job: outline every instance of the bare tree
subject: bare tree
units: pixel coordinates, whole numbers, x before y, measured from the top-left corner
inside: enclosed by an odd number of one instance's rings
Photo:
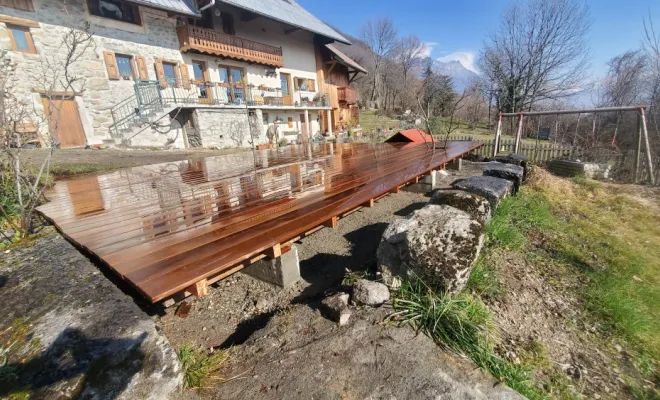
[[[401,104],[405,107],[409,107],[412,99],[414,98],[414,85],[409,81],[418,79],[414,76],[410,75],[418,70],[422,63],[424,52],[424,45],[416,35],[409,35],[398,40],[392,51],[392,59],[398,68],[394,72],[398,75],[397,80],[403,86],[401,92]],[[390,74],[393,72],[388,70]]]
[[[603,106],[627,106],[635,104],[639,102],[644,94],[644,73],[647,62],[645,54],[638,50],[628,51],[618,56],[612,58],[608,63],[609,70],[607,75],[603,82],[602,99]]]
[[[383,61],[385,58],[389,57],[396,44],[397,31],[391,19],[386,17],[367,21],[361,31],[360,37],[369,47],[370,52],[373,59],[374,66],[374,70],[372,74],[372,89],[370,101],[375,101],[376,97],[376,91]]]
[[[511,4],[509,10],[504,14],[500,28],[489,37],[480,58],[480,68],[497,89],[496,100],[500,111],[511,112],[531,109],[535,102],[550,99],[556,99],[572,95],[579,91],[587,65],[588,50],[587,37],[590,27],[588,8],[584,0],[520,0]]]
[[[85,20],[79,21],[72,20],[65,3],[62,10],[67,21],[68,27],[62,36],[60,49],[39,56],[39,66],[31,76],[35,89],[45,100],[43,113],[36,110],[32,100],[19,99],[12,89],[11,82],[14,78],[16,66],[7,53],[3,54],[0,61],[6,66],[0,73],[0,134],[5,136],[1,146],[3,162],[10,166],[16,194],[17,212],[19,221],[16,226],[6,209],[0,205],[4,218],[25,238],[33,232],[34,210],[43,200],[50,173],[50,163],[53,153],[60,143],[59,133],[61,112],[64,101],[83,93],[85,89],[85,80],[83,76],[75,72],[75,67],[86,52],[95,46],[89,23]],[[50,147],[36,174],[21,163],[21,152],[26,134],[26,126],[34,125],[41,136],[41,142]]]

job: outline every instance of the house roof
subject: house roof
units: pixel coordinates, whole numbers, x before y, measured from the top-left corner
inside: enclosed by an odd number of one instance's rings
[[[433,138],[428,134],[420,129],[415,128],[413,129],[403,130],[386,140],[386,142],[404,142],[425,143],[429,143],[433,142]]]
[[[364,73],[368,73],[368,71],[341,51],[331,44],[327,44],[326,46],[335,56],[338,61],[348,67]]]
[[[201,17],[201,15],[194,4],[194,0],[127,0],[133,3],[147,7],[169,11],[178,14],[196,17]]]
[[[276,20],[301,29],[306,30],[349,45],[352,44],[346,38],[314,16],[293,0],[218,0],[221,2]],[[152,0],[155,1],[168,1],[166,0]]]

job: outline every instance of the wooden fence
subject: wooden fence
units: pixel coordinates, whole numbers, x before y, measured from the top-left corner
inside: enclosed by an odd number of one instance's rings
[[[532,161],[538,163],[544,163],[554,159],[577,159],[600,163],[608,163],[612,165],[612,177],[617,180],[630,183],[635,182],[635,152],[632,150],[621,153],[617,153],[610,149],[603,148],[589,149],[581,149],[570,145],[551,143],[529,143],[521,142],[519,153],[525,155]],[[482,147],[473,152],[490,158],[493,153],[494,140],[475,140],[470,136],[450,136],[450,140],[473,141],[484,143]],[[646,182],[648,173],[646,157],[642,154],[639,160],[639,169],[637,175],[637,182]],[[514,152],[515,139],[502,139],[498,153],[505,154]],[[654,155],[653,159],[655,183],[660,186],[660,157]]]
[[[546,162],[553,159],[562,158],[570,158],[574,155],[575,149],[573,146],[553,143],[545,143],[533,144],[521,142],[518,153],[527,156],[531,161],[539,163]],[[494,139],[492,140],[473,140],[485,144],[474,152],[490,158],[493,154]],[[498,153],[510,153],[514,152],[515,144],[515,139],[502,139]],[[451,136],[449,140],[469,141],[473,141],[472,136]]]

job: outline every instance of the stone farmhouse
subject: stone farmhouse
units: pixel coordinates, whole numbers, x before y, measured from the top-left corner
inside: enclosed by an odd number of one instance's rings
[[[176,148],[249,146],[283,141],[302,143],[320,133],[330,136],[357,123],[356,91],[350,85],[355,76],[367,71],[339,50],[333,43],[351,44],[347,39],[304,9],[293,0],[196,0],[145,0],[68,0],[65,6],[59,0],[0,0],[0,51],[5,51],[15,66],[15,80],[12,90],[19,99],[32,103],[37,111],[43,113],[48,103],[34,82],[42,57],[56,58],[61,52],[63,33],[70,29],[72,21],[86,21],[94,34],[94,43],[77,64],[75,73],[85,77],[85,89],[78,93],[62,93],[58,138],[61,147],[80,147],[88,145],[167,146]]]

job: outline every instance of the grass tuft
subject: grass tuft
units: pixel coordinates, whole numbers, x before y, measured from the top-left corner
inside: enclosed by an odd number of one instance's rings
[[[177,353],[183,370],[185,387],[191,389],[202,389],[208,387],[207,385],[223,380],[221,374],[227,365],[230,359],[229,350],[224,350],[208,353],[190,344],[185,344],[179,348]]]
[[[508,385],[530,399],[542,399],[546,397],[536,388],[531,379],[530,371],[524,367],[515,365],[494,353],[494,345],[496,335],[491,316],[486,306],[477,298],[463,292],[454,296],[443,293],[436,293],[424,284],[421,280],[413,278],[404,282],[394,296],[394,310],[389,319],[403,325],[408,325],[417,331],[423,332],[439,344],[460,354],[464,355]]]

